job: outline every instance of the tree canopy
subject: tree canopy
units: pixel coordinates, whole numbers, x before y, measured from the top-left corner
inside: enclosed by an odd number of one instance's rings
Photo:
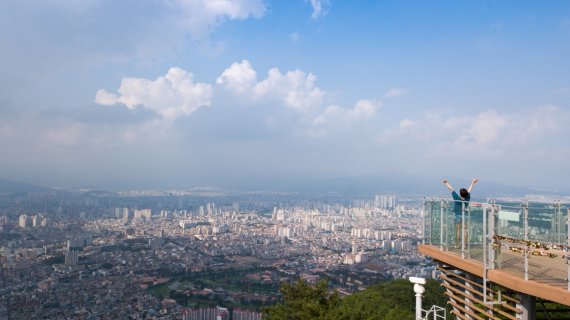
[[[323,280],[313,287],[303,280],[289,284],[284,284],[281,289],[283,297],[282,303],[264,309],[264,320],[305,320],[309,319],[324,320],[363,320],[367,319],[404,320],[413,320],[415,316],[415,298],[412,285],[408,280],[401,279],[380,283],[372,286],[361,292],[355,293],[345,298],[341,299],[336,291],[328,289],[326,280]],[[434,305],[445,306],[446,302],[443,290],[435,280],[428,280],[423,300],[424,310]]]

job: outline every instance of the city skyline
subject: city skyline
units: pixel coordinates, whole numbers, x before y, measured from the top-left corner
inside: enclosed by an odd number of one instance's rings
[[[567,75],[570,69],[566,59],[570,52],[570,4],[561,1],[437,2],[362,1],[357,4],[324,0],[278,2],[257,0],[182,0],[138,2],[121,2],[60,0],[21,2],[8,0],[0,4],[0,71],[0,122],[0,178],[64,187],[90,185],[112,188],[171,188],[204,185],[251,185],[252,181],[321,180],[343,177],[397,174],[468,178],[532,188],[568,192],[570,144],[564,139],[568,133],[570,85]]]

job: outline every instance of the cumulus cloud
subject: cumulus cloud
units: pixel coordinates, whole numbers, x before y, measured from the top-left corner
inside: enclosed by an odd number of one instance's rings
[[[226,86],[229,90],[235,93],[242,94],[251,91],[257,80],[257,75],[256,71],[252,67],[248,60],[244,60],[240,63],[236,62],[232,64],[229,68],[225,69],[221,75],[217,78],[216,83],[222,85]]]
[[[133,78],[127,77],[122,79],[120,87],[118,89],[118,94],[110,93],[102,89],[96,92],[95,102],[102,105],[110,105],[121,104],[126,106],[130,109],[134,109],[141,106],[160,114],[164,120],[173,120],[179,117],[189,115],[202,106],[208,106],[211,104],[212,92],[212,88],[210,84],[200,83],[194,83],[192,74],[180,68],[170,68],[167,74],[157,78],[155,81],[142,78]]]
[[[391,88],[384,94],[384,97],[394,98],[395,97],[399,97],[404,95],[407,93],[407,89],[395,87]]]
[[[510,113],[502,113],[496,110],[487,110],[472,116],[452,116],[448,117],[437,113],[430,113],[415,121],[406,119],[401,122],[398,127],[387,129],[383,132],[380,140],[381,144],[388,144],[392,142],[403,143],[415,143],[427,150],[422,155],[430,157],[481,158],[496,158],[529,146],[535,146],[536,151],[547,145],[542,143],[546,140],[556,139],[557,132],[561,137],[569,133],[565,125],[570,119],[570,113],[556,106],[548,105],[528,110]]]
[[[328,106],[323,113],[316,117],[313,121],[313,125],[323,125],[329,123],[338,123],[336,122],[352,123],[360,120],[364,120],[372,117],[376,114],[376,110],[382,105],[378,101],[364,99],[357,102],[353,108],[349,109],[345,109],[335,105]]]
[[[473,120],[468,122],[463,119],[458,120],[465,123],[465,129],[461,132],[457,138],[456,143],[459,146],[485,146],[497,140],[505,127],[509,124],[508,117],[500,114],[494,110],[483,112],[478,115]]]
[[[306,2],[309,2],[313,10],[311,17],[311,19],[316,20],[325,15],[326,15],[328,6],[330,5],[330,1],[328,0],[306,0]]]
[[[102,105],[113,105],[117,103],[118,101],[118,97],[116,94],[110,93],[103,89],[99,89],[96,93],[95,102]]]
[[[221,85],[228,89],[230,92],[256,100],[266,99],[270,101],[278,101],[300,112],[306,112],[321,105],[325,92],[315,85],[316,80],[316,76],[310,73],[308,74],[300,70],[289,71],[285,73],[281,73],[277,68],[270,69],[266,79],[258,81],[256,72],[247,60],[244,60],[240,63],[235,63],[223,72],[217,80],[217,84]]]

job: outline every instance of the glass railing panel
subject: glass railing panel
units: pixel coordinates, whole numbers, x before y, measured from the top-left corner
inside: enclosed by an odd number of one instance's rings
[[[432,225],[431,234],[432,234],[431,238],[432,244],[438,246],[442,243],[441,240],[442,231],[441,208],[441,201],[435,199],[432,203],[432,211],[431,209],[432,214],[431,219]]]
[[[507,205],[497,205],[495,208],[495,236],[493,240],[493,244],[495,249],[495,267],[518,276],[524,277],[524,253],[524,244],[517,243],[517,240],[524,239],[524,216],[523,209],[520,205],[512,204]]]
[[[455,201],[451,200],[447,201],[446,199],[445,204],[445,216],[444,214],[446,235],[445,240],[445,248],[449,251],[459,255],[461,255],[462,245],[461,246],[462,238],[462,218],[460,213],[456,215],[455,210]],[[467,226],[467,213],[465,217],[466,228]]]
[[[431,229],[432,231],[431,219],[432,211],[431,213],[432,202],[426,199],[424,200],[423,213],[423,227],[422,240],[424,244],[429,245],[431,244]]]
[[[528,229],[529,271],[528,280],[536,280],[541,282],[554,283],[561,283],[565,282],[568,275],[568,270],[566,262],[566,258],[565,246],[560,246],[565,244],[567,235],[567,229],[565,221],[566,214],[559,204],[530,203],[528,210]]]
[[[466,239],[467,237],[466,246],[466,257],[483,263],[483,243],[484,239],[483,224],[483,216],[485,212],[483,205],[479,203],[471,203],[468,208],[467,212],[466,221],[467,230]]]

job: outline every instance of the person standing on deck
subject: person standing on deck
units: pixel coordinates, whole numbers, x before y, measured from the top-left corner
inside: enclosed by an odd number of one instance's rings
[[[475,184],[479,181],[477,178],[472,180],[471,184],[468,189],[462,188],[460,190],[459,195],[455,192],[453,188],[449,183],[448,179],[444,179],[443,182],[451,192],[454,202],[454,220],[456,237],[455,246],[457,248],[460,242],[461,228],[462,217],[463,203],[466,209],[469,204],[470,199],[471,195],[471,192]]]

